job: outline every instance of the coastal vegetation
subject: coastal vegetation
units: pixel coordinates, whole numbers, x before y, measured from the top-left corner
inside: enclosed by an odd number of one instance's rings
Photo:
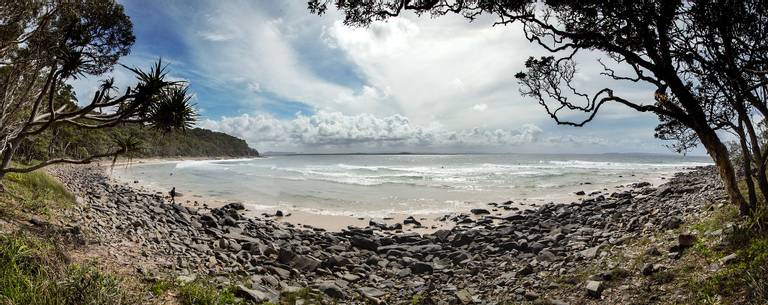
[[[108,128],[95,130],[84,130],[80,127],[66,126],[42,133],[40,136],[22,142],[17,153],[16,160],[25,163],[32,163],[36,160],[44,160],[61,157],[82,158],[110,149],[114,144],[115,139],[133,139],[141,143],[133,151],[126,153],[124,157],[138,157],[142,158],[157,157],[250,157],[259,156],[258,151],[249,147],[244,140],[222,133],[200,128],[193,128],[182,131],[163,132],[133,124],[126,124]]]
[[[80,107],[73,104],[67,82],[75,78],[87,76],[97,77],[111,71],[121,57],[128,54],[135,39],[130,18],[125,14],[122,6],[112,1],[88,1],[13,1],[0,3],[0,17],[4,21],[0,33],[0,78],[0,150],[0,181],[9,173],[25,173],[50,165],[63,163],[78,164],[88,163],[95,159],[116,156],[133,152],[141,145],[136,138],[115,138],[109,148],[75,159],[64,157],[39,160],[30,166],[12,163],[24,141],[35,138],[47,131],[55,138],[58,134],[55,130],[64,126],[80,127],[79,132],[102,129],[129,123],[165,132],[188,129],[197,117],[185,83],[168,79],[166,66],[159,60],[148,70],[131,67],[122,67],[134,74],[136,83],[128,88],[118,88],[112,78],[105,79],[97,89],[91,101]]]

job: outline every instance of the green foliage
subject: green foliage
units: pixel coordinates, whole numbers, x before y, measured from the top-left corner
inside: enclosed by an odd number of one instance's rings
[[[233,289],[228,287],[221,289],[216,288],[209,283],[203,280],[197,279],[197,280],[184,284],[179,287],[179,301],[184,305],[218,305],[241,304],[247,304],[235,297]]]
[[[421,294],[416,294],[412,296],[411,303],[413,305],[421,305],[424,300],[424,296]]]
[[[21,174],[11,173],[6,175],[3,185],[6,191],[0,194],[0,213],[8,215],[12,215],[20,211],[29,212],[35,214],[49,214],[52,208],[64,208],[72,205],[75,201],[74,196],[66,190],[64,186],[54,178],[42,171],[36,171],[29,173]]]
[[[752,304],[766,304],[768,300],[768,236],[761,236],[752,238],[736,252],[737,256],[736,262],[723,268],[712,276],[694,286],[698,301],[702,303],[713,303],[713,300],[733,300],[741,299],[746,300]],[[731,303],[729,301],[723,303]]]
[[[197,115],[194,110],[194,108],[190,101],[192,96],[187,93],[187,88],[177,86],[168,90],[159,101],[153,104],[149,112],[149,119],[152,127],[166,133],[172,131],[173,129],[186,130],[192,127],[192,123],[196,120]]]
[[[120,149],[127,149],[125,157],[190,157],[225,156],[229,157],[258,156],[258,152],[248,147],[245,141],[228,135],[199,128],[190,129],[185,131],[173,131],[167,132],[143,127],[137,124],[127,124],[104,129],[87,130],[72,126],[64,126],[47,131],[36,137],[24,142],[17,156],[17,161],[24,162],[30,162],[34,160],[44,160],[57,157],[84,158],[90,155],[103,153]]]
[[[174,288],[174,287],[173,283],[163,280],[158,280],[149,285],[148,289],[154,296],[159,297],[163,296],[166,292]]]
[[[138,297],[123,285],[122,279],[113,275],[105,273],[93,266],[67,265],[62,254],[56,250],[52,242],[35,238],[21,234],[7,235],[0,235],[0,304],[53,304],[60,305],[73,304],[134,304],[141,303]]]

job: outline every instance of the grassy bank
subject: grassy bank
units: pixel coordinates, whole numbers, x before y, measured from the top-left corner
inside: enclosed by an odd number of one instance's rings
[[[688,283],[693,295],[693,299],[700,304],[768,304],[768,231],[762,221],[763,211],[759,211],[755,218],[743,219],[738,218],[736,208],[728,206],[724,208],[713,216],[695,224],[694,228],[700,237],[694,247],[695,252],[712,272],[702,280],[693,280]]]
[[[127,281],[118,276],[100,271],[96,266],[88,264],[68,263],[65,254],[58,249],[55,243],[26,234],[17,232],[0,235],[0,303],[5,304],[136,304],[143,303],[139,290],[130,287]]]
[[[67,191],[64,186],[51,176],[43,172],[36,171],[31,173],[21,174],[11,173],[6,175],[2,182],[6,192],[0,192],[0,216],[7,218],[19,217],[25,214],[40,215],[51,217],[54,210],[67,208],[72,206],[75,202],[74,196]]]

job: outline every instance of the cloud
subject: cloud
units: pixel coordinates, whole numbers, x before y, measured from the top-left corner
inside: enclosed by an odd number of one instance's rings
[[[487,104],[475,104],[472,108],[473,110],[483,112],[481,111],[485,111],[488,107]]]
[[[254,93],[258,93],[262,92],[262,89],[260,83],[256,82],[251,82],[247,84],[249,90]]]
[[[547,53],[525,39],[518,25],[493,26],[494,17],[482,15],[472,23],[459,16],[449,15],[438,18],[419,17],[409,14],[362,28],[344,26],[339,13],[332,10],[322,17],[309,14],[302,1],[233,0],[186,3],[176,2],[125,2],[136,11],[144,11],[144,5],[160,5],[154,18],[141,14],[133,16],[138,33],[149,33],[158,37],[139,37],[133,53],[121,62],[145,64],[158,56],[181,60],[170,67],[182,78],[189,79],[193,90],[199,93],[197,104],[206,110],[202,125],[246,138],[255,147],[265,149],[285,147],[319,152],[336,149],[350,151],[362,146],[375,150],[399,147],[432,145],[439,151],[497,151],[514,145],[516,150],[574,152],[567,147],[583,147],[585,143],[614,151],[639,150],[638,145],[624,146],[629,132],[645,145],[662,146],[652,136],[656,118],[617,106],[605,107],[593,123],[579,130],[556,126],[539,104],[521,95],[514,74],[522,69],[526,58]],[[577,86],[593,92],[608,86],[634,101],[652,100],[653,91],[633,83],[621,86],[602,80],[595,56],[580,56]],[[77,80],[78,96],[90,97],[97,83]],[[131,84],[131,74],[116,70],[117,82]],[[584,114],[570,114],[565,118],[579,120]],[[158,50],[175,55],[154,54]]]
[[[415,124],[405,116],[397,115],[378,117],[370,114],[346,115],[339,112],[329,112],[321,111],[313,115],[298,114],[292,120],[279,120],[268,114],[245,114],[233,117],[224,117],[219,120],[205,120],[199,123],[202,127],[227,133],[244,138],[251,144],[263,150],[302,149],[311,149],[321,147],[325,149],[352,151],[365,151],[381,149],[414,148],[460,148],[493,147],[521,145],[538,141],[542,130],[535,125],[527,124],[515,129],[494,129],[474,128],[465,130],[451,131],[438,123],[426,126]]]
[[[197,33],[204,39],[209,41],[218,42],[230,40],[234,38],[232,34],[220,32],[214,32],[202,31]]]

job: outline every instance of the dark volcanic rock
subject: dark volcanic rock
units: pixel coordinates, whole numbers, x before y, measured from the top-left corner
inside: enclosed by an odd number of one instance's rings
[[[352,246],[363,249],[374,251],[376,251],[379,246],[379,244],[375,241],[369,238],[360,236],[354,236],[349,239]]]
[[[238,202],[232,202],[234,203],[230,203],[224,206],[223,208],[227,209],[240,210],[244,210],[245,208],[243,204],[244,203]]]

